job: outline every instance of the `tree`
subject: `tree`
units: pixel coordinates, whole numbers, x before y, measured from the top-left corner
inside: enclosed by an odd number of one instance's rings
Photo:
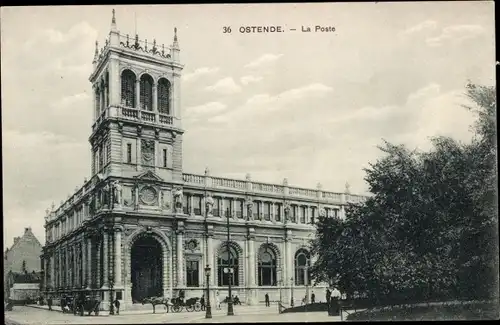
[[[419,300],[458,298],[492,298],[498,294],[497,280],[498,258],[498,219],[496,211],[496,134],[495,122],[496,106],[495,87],[468,85],[467,94],[473,104],[466,107],[477,113],[478,118],[473,127],[474,139],[470,144],[461,143],[447,137],[436,137],[432,139],[433,148],[428,152],[412,151],[404,146],[384,142],[379,148],[385,155],[366,169],[366,180],[373,196],[360,206],[352,206],[347,209],[346,220],[319,218],[316,238],[312,243],[312,252],[319,257],[312,269],[312,275],[318,280],[333,279],[347,293],[361,293],[374,299]]]

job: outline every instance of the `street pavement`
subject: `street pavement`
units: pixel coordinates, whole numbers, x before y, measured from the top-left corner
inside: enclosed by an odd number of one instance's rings
[[[257,306],[234,306],[234,316],[227,316],[227,306],[223,306],[222,310],[212,309],[212,319],[205,319],[205,311],[195,312],[166,313],[163,308],[157,308],[156,314],[152,314],[152,310],[124,311],[117,315],[111,316],[102,311],[99,316],[86,316],[82,317],[67,313],[64,314],[60,311],[49,311],[41,306],[14,306],[14,310],[5,313],[5,324],[14,325],[34,324],[33,325],[44,324],[118,324],[159,323],[229,323],[252,322],[323,322],[340,321],[340,317],[330,317],[324,312],[294,313],[278,314],[277,306],[266,307],[262,305]]]

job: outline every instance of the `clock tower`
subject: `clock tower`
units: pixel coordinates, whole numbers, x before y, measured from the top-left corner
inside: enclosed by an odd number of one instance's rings
[[[101,49],[97,41],[93,64],[93,71],[89,79],[93,89],[94,117],[90,139],[92,158],[92,176],[97,174],[102,179],[110,177],[130,178],[151,171],[165,182],[182,183],[182,125],[180,99],[180,78],[183,67],[179,57],[180,52],[176,28],[171,46],[160,45],[155,41],[141,40],[138,35],[121,34],[118,30],[114,9],[109,36]]]

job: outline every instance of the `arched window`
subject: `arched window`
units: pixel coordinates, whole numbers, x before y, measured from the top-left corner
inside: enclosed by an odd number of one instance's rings
[[[274,252],[270,248],[266,243],[259,249],[258,262],[258,286],[277,286],[277,265],[276,256]]]
[[[100,104],[101,102],[100,89],[98,85],[95,89],[95,118],[98,119],[100,115],[101,111],[99,110],[101,109]]]
[[[222,248],[218,258],[218,280],[219,286],[228,286],[231,278],[231,284],[235,286],[239,286],[239,276],[238,267],[239,269],[238,260],[238,252],[231,246],[228,252],[227,247],[224,243],[224,247]]]
[[[170,115],[170,83],[167,79],[163,78],[161,78],[158,83],[157,96],[158,110],[160,113]]]
[[[304,249],[299,249],[295,255],[295,285],[299,286],[302,285],[310,285],[311,283],[309,273],[310,259],[310,255],[308,251]]]
[[[145,74],[141,76],[140,83],[140,108],[144,110],[152,111],[153,109],[153,79],[150,75],[146,74]]]
[[[136,77],[133,72],[129,70],[125,70],[122,74],[121,79],[121,105],[134,108],[136,107],[136,93],[135,88],[136,90]]]
[[[109,93],[109,72],[106,72],[105,77],[104,84],[105,82],[104,88],[105,86],[106,97],[105,95],[106,100],[105,107],[108,107],[109,105],[110,98]]]

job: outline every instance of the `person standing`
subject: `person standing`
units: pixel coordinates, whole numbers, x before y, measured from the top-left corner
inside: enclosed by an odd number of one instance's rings
[[[50,312],[51,310],[52,312],[52,298],[50,295],[47,299],[47,304]]]
[[[204,294],[203,294],[200,299],[201,309],[204,311],[206,307],[205,306],[205,299]]]
[[[338,316],[339,314],[340,309],[339,300],[341,298],[341,294],[339,290],[338,290],[335,286],[331,292],[330,299],[331,308],[331,312],[333,316]]]
[[[266,293],[265,296],[265,303],[266,307],[269,307],[270,306],[270,302],[268,293]]]
[[[311,303],[314,304],[315,302],[315,296],[314,292],[312,292],[311,297]]]
[[[219,294],[219,293],[217,290],[215,298],[216,302],[215,300],[216,304],[216,308],[220,310],[221,308],[221,304]]]
[[[117,315],[119,315],[120,305],[120,301],[117,299],[115,299],[114,302],[115,310]]]

